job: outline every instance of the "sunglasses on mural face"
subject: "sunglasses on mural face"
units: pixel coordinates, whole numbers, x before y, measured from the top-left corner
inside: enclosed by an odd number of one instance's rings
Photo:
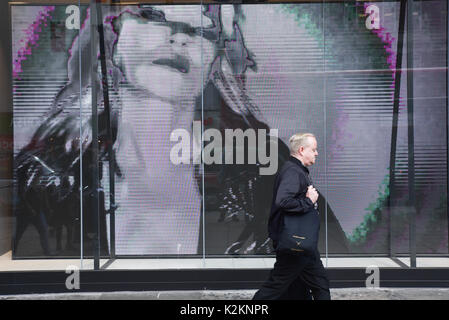
[[[190,36],[199,36],[204,38],[210,41],[217,41],[219,37],[218,29],[215,25],[215,20],[212,26],[204,28],[205,27],[192,27],[189,23],[171,21],[167,21],[164,12],[151,7],[143,6],[140,11],[140,15],[141,17],[150,21],[155,22],[168,27],[172,30],[172,34],[181,33],[186,34]]]

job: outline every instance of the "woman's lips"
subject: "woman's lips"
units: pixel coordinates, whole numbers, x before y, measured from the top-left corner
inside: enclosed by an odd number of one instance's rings
[[[184,56],[177,55],[176,57],[172,59],[164,58],[157,59],[152,62],[154,64],[158,65],[167,66],[176,70],[182,73],[188,73],[189,71],[190,64],[187,58],[183,57]]]

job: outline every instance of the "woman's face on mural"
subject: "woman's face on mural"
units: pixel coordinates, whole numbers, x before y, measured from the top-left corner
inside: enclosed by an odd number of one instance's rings
[[[211,20],[204,15],[201,19],[200,6],[173,6],[171,7],[154,7],[158,10],[144,18],[138,18],[129,14],[123,15],[120,33],[117,45],[116,57],[129,83],[138,88],[144,90],[150,95],[170,101],[180,101],[196,97],[200,92],[202,79],[207,79],[207,71],[213,59],[214,49],[214,44],[199,35],[199,27],[212,24]]]

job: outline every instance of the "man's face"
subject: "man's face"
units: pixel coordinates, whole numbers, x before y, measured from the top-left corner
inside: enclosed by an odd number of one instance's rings
[[[302,159],[304,166],[310,166],[314,164],[317,156],[318,156],[317,146],[317,142],[315,138],[311,137],[307,137],[308,142],[305,146],[301,146],[299,149],[299,153]]]
[[[197,32],[201,26],[207,27],[213,23],[208,17],[202,15],[200,6],[153,6],[160,12],[165,12],[163,18],[138,18],[128,15],[124,17],[117,45],[117,55],[121,60],[121,65],[127,79],[133,86],[146,91],[150,95],[171,101],[178,101],[197,96],[200,92],[203,80],[207,79],[208,66],[212,63],[214,55],[214,44],[202,37]]]

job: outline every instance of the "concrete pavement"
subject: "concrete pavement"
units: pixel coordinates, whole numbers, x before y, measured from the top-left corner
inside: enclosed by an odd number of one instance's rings
[[[40,294],[18,295],[0,295],[0,300],[250,300],[254,294],[256,290],[203,290],[201,291],[153,291],[133,292],[129,291],[123,292],[83,293]],[[449,288],[374,288],[370,289],[366,288],[339,288],[337,289],[331,289],[331,296],[333,300],[449,300]]]

